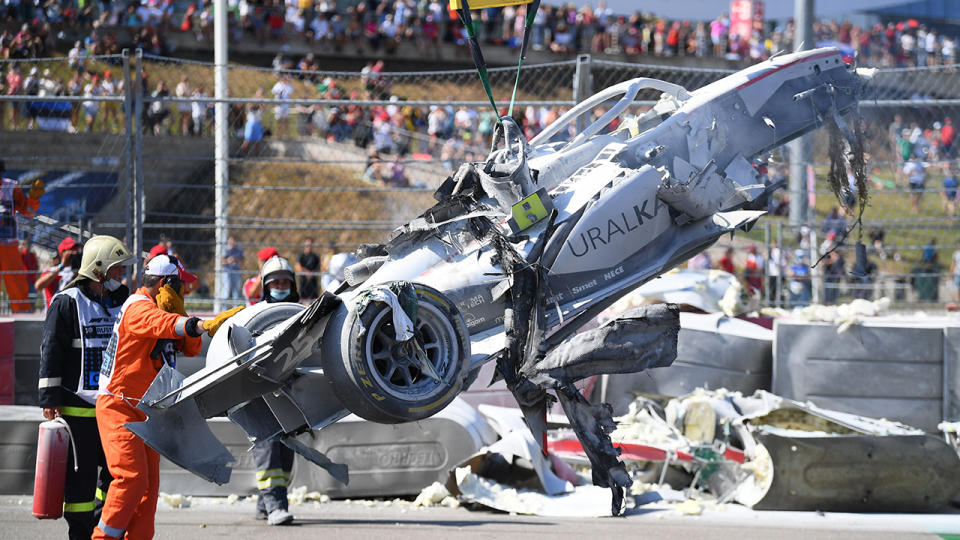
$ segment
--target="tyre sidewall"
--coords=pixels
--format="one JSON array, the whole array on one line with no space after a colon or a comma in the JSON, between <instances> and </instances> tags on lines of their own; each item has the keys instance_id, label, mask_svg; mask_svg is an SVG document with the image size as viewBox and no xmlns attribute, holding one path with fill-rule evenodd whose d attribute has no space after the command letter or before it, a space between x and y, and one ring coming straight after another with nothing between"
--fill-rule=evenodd
<instances>
[{"instance_id":1,"label":"tyre sidewall","mask_svg":"<svg viewBox=\"0 0 960 540\"><path fill-rule=\"evenodd\" d=\"M366 336L360 334L367 331L355 309L341 305L328 322L325 335L339 336L339 343L333 344L324 339L323 348L324 370L335 394L348 410L366 419L382 423L398 423L419 420L433 415L450 403L461 392L469 360L469 336L465 323L454 305L435 289L421 284L415 284L419 302L430 302L449 322L453 330L452 345L461 359L448 378L452 384L443 391L420 400L404 400L383 391L378 380L370 374L370 367L365 350ZM390 308L385 304L376 302L370 304L364 311L364 320L371 321L382 311Z\"/></svg>"}]
</instances>

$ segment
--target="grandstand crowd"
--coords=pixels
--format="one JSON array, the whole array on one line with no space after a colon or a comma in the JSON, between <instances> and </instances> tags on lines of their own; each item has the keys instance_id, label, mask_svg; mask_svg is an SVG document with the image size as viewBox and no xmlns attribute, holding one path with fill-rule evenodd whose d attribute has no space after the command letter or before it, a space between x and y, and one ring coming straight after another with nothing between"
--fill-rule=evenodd
<instances>
[{"instance_id":1,"label":"grandstand crowd","mask_svg":"<svg viewBox=\"0 0 960 540\"><path fill-rule=\"evenodd\" d=\"M279 49L294 41L306 42L320 51L341 51L352 48L362 51L394 53L401 43L415 43L422 53L440 55L440 42L465 43L465 29L447 3L437 0L371 0L344 7L333 0L229 0L229 36L234 42L255 41L264 46L275 44ZM632 58L644 55L669 56L711 56L756 61L793 47L793 23L755 22L749 35L735 34L727 12L695 20L670 20L647 13L615 13L601 0L595 5L543 3L535 16L531 39L532 48L564 56L580 53L622 54ZM0 6L0 58L26 58L51 55L67 36L83 35L84 53L93 55L119 53L121 44L132 44L154 54L170 54L165 38L173 33L188 33L200 41L213 40L213 4L211 0L143 0L139 2L67 0L5 0ZM956 59L956 37L909 19L862 27L846 21L821 20L813 23L817 43L841 45L862 64L883 67L952 64ZM520 47L527 6L507 6L476 11L474 21L480 41L490 46Z\"/></svg>"}]
</instances>

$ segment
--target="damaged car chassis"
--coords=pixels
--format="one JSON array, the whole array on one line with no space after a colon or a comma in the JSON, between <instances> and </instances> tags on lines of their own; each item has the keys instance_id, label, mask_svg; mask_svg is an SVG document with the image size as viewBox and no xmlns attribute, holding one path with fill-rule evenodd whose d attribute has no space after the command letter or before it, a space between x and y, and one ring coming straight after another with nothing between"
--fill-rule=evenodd
<instances>
[{"instance_id":1,"label":"damaged car chassis","mask_svg":"<svg viewBox=\"0 0 960 540\"><path fill-rule=\"evenodd\" d=\"M487 161L465 164L436 191L437 204L397 231L386 244L360 248L358 262L346 270L347 283L334 293L326 292L312 306L262 303L242 310L212 339L205 368L187 378L164 367L140 405L149 419L127 426L168 459L211 481L228 482L232 457L206 426L204 419L225 414L255 440L277 438L346 482L347 471L294 437L304 431L319 430L351 413L382 424L414 421L437 413L473 382L481 365L492 361L517 400L536 439L546 448L546 409L555 394L592 464L594 483L612 489L612 514L619 514L630 479L608 435L614 427L609 406L590 404L573 384L592 375L628 373L672 364L680 322L676 305L640 307L596 329L571 337L585 324L627 292L673 268L714 243L720 236L754 225L773 186L765 185L751 163L756 157L830 121L843 127L842 115L855 110L867 74L846 66L835 48L780 55L692 92L667 82L639 77L613 86L580 103L528 142L512 118L502 117ZM652 91L663 93L655 106L640 115L630 115L640 94ZM555 140L600 107L606 111L569 140Z\"/></svg>"}]
</instances>

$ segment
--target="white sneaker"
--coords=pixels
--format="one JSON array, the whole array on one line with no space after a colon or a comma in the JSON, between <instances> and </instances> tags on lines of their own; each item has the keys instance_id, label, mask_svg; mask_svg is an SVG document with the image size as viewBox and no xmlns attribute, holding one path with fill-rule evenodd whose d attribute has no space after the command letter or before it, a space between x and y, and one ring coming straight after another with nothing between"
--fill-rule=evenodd
<instances>
[{"instance_id":1,"label":"white sneaker","mask_svg":"<svg viewBox=\"0 0 960 540\"><path fill-rule=\"evenodd\" d=\"M268 525L284 525L289 524L294 521L294 516L286 510L280 509L276 509L269 513L267 520Z\"/></svg>"}]
</instances>

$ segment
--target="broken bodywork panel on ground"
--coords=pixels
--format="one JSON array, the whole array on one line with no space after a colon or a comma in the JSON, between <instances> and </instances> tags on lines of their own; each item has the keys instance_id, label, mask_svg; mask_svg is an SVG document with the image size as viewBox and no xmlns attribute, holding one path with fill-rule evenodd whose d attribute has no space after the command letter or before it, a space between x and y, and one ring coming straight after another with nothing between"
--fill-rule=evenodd
<instances>
[{"instance_id":1,"label":"broken bodywork panel on ground","mask_svg":"<svg viewBox=\"0 0 960 540\"><path fill-rule=\"evenodd\" d=\"M696 475L694 483L711 492L721 502L735 501L760 510L884 511L933 511L947 504L960 489L960 458L955 450L942 439L899 423L834 411L780 397L760 389L751 396L725 390L707 391L701 389L668 402L662 412L642 398L632 405L629 415L617 419L621 427L611 435L618 445L630 448L630 442L672 453L673 463ZM633 459L664 460L650 451Z\"/></svg>"},{"instance_id":2,"label":"broken bodywork panel on ground","mask_svg":"<svg viewBox=\"0 0 960 540\"><path fill-rule=\"evenodd\" d=\"M283 438L307 429L321 429L350 412L383 424L411 421L435 414L472 382L482 364L492 361L518 402L535 439L545 444L545 412L554 391L591 458L595 484L612 489L614 514L619 512L628 479L607 434L613 427L609 407L589 404L572 383L589 374L630 372L673 362L678 317L675 307L646 309L614 322L600 332L564 344L567 339L625 293L676 266L730 232L754 225L772 188L763 184L751 163L759 155L854 110L862 89L862 74L844 64L837 49L819 49L772 58L693 92L673 84L642 77L614 85L573 108L529 142L510 118L501 119L490 156L483 163L465 164L436 191L437 204L396 232L388 244L361 248L359 262L346 270L347 284L301 313L271 319L271 313L284 307L251 306L228 323L212 343L206 369L181 381L166 379L140 404L150 419L133 429L152 446L185 467L217 482L229 473L228 459L208 436L205 457L183 453L169 440L189 438L206 428L201 419L226 413L254 439ZM636 100L652 90L663 94L656 106L640 115L631 115ZM579 120L595 118L595 111L603 114L570 139L560 140ZM337 471L323 455L310 455L312 461ZM317 369L299 366L308 358L319 358Z\"/></svg>"},{"instance_id":3,"label":"broken bodywork panel on ground","mask_svg":"<svg viewBox=\"0 0 960 540\"><path fill-rule=\"evenodd\" d=\"M960 458L953 447L937 437L902 424L828 410L760 391L748 396L723 389L714 391L700 389L664 404L640 396L631 404L628 414L614 419L618 428L609 434L633 481L624 511L673 509L686 513L699 513L700 503L712 506L736 502L761 510L808 510L860 512L929 512L945 506L960 488ZM485 448L458 467L447 483L447 490L466 501L509 512L547 516L600 515L604 497L588 486L589 479L575 472L592 463L567 422L553 416L548 444L549 454L545 457L525 427L518 410L480 405L480 410L503 437L495 444ZM944 424L944 432L955 432L957 426Z\"/></svg>"}]
</instances>

